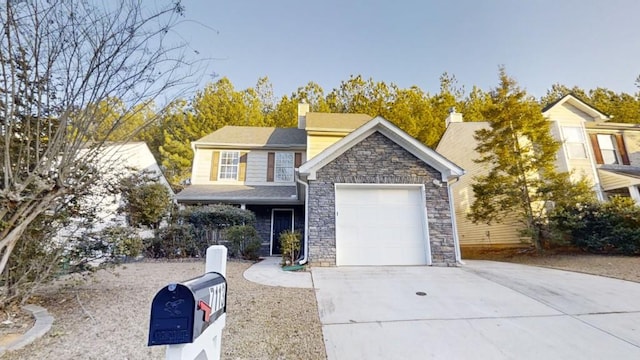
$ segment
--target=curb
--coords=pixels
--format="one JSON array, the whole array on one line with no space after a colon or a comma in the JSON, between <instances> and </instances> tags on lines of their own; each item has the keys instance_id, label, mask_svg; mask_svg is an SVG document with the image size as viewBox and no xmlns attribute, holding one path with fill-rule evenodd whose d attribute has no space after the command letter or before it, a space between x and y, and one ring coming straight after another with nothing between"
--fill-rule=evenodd
<instances>
[{"instance_id":1,"label":"curb","mask_svg":"<svg viewBox=\"0 0 640 360\"><path fill-rule=\"evenodd\" d=\"M50 330L54 320L53 316L51 316L45 308L35 305L25 305L22 309L29 311L35 319L33 327L17 339L5 346L0 348L0 355L7 351L17 350L31 343L46 334Z\"/></svg>"}]
</instances>

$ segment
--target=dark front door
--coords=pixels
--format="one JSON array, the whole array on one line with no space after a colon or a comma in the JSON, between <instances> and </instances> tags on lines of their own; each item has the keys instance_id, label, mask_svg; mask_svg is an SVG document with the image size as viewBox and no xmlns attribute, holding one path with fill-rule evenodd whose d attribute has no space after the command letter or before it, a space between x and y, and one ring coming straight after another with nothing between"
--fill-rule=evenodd
<instances>
[{"instance_id":1,"label":"dark front door","mask_svg":"<svg viewBox=\"0 0 640 360\"><path fill-rule=\"evenodd\" d=\"M273 210L272 223L272 240L271 255L277 255L281 254L280 239L280 235L283 231L288 230L292 230L293 226L293 209L288 209L284 210Z\"/></svg>"}]
</instances>

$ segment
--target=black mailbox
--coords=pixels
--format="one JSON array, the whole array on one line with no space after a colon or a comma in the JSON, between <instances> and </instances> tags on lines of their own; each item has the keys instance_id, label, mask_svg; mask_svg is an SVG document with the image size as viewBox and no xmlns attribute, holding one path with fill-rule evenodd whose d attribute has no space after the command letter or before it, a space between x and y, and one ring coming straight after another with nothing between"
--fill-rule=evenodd
<instances>
[{"instance_id":1,"label":"black mailbox","mask_svg":"<svg viewBox=\"0 0 640 360\"><path fill-rule=\"evenodd\" d=\"M226 279L220 274L213 271L196 278L180 283L167 285L156 294L152 302L148 346L161 345L191 343L214 321L226 312Z\"/></svg>"}]
</instances>

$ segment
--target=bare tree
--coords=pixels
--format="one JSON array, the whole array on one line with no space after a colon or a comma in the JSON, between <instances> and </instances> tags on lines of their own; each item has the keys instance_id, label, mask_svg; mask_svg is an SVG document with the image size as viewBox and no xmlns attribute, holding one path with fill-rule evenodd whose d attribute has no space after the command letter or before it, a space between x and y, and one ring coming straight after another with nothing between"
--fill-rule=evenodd
<instances>
[{"instance_id":1,"label":"bare tree","mask_svg":"<svg viewBox=\"0 0 640 360\"><path fill-rule=\"evenodd\" d=\"M70 203L99 177L104 164L97 165L104 144L110 133L122 125L141 104L150 104L169 93L176 95L190 82L193 64L186 61L182 44L168 44L167 36L185 11L179 0L174 0L164 6L140 0L121 0L112 2L95 2L83 0L7 0L0 14L0 102L0 272L4 271L11 254L25 231L36 219ZM113 98L119 98L128 109L116 119L100 110L99 104Z\"/></svg>"}]
</instances>

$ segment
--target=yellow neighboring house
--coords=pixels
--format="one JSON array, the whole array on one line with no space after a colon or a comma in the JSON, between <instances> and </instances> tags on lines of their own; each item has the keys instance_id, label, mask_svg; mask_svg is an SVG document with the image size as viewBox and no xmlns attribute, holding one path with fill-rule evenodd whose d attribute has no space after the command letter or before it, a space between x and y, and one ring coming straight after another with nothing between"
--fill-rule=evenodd
<instances>
[{"instance_id":1,"label":"yellow neighboring house","mask_svg":"<svg viewBox=\"0 0 640 360\"><path fill-rule=\"evenodd\" d=\"M606 200L608 196L615 194L631 197L640 204L640 194L637 189L640 184L640 126L636 124L625 124L609 122L609 117L572 95L567 95L543 109L542 113L551 123L552 136L563 144L557 154L556 167L559 172L572 172L572 179L587 178L592 185L595 196L600 200ZM521 236L520 230L524 227L515 218L505 219L502 223L489 225L483 224L473 224L466 216L470 211L474 196L471 186L474 176L483 175L489 171L486 165L473 162L479 156L475 150L477 143L473 134L478 130L489 126L487 122L464 122L461 114L452 112L446 121L447 128L437 147L436 151L465 169L466 173L452 187L459 240L461 249L497 247L529 246L529 239Z\"/></svg>"}]
</instances>

